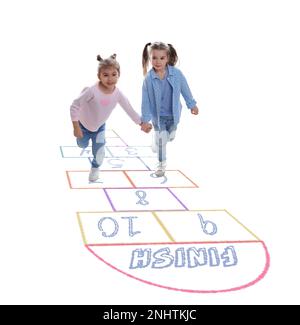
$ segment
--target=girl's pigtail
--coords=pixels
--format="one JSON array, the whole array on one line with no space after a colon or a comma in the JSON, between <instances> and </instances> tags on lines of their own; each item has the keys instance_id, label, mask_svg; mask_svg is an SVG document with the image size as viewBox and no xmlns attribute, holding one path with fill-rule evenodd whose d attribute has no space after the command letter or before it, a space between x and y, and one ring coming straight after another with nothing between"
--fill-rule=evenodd
<instances>
[{"instance_id":1,"label":"girl's pigtail","mask_svg":"<svg viewBox=\"0 0 300 325\"><path fill-rule=\"evenodd\" d=\"M142 59L143 75L145 76L147 73L147 69L149 61L149 57L148 46L152 45L150 44L152 43L147 43L144 48L143 51Z\"/></svg>"},{"instance_id":2,"label":"girl's pigtail","mask_svg":"<svg viewBox=\"0 0 300 325\"><path fill-rule=\"evenodd\" d=\"M100 74L100 70L104 68L112 67L116 69L118 71L119 77L120 75L120 66L118 62L116 60L116 54L112 54L109 58L104 59L99 55L97 55L97 60L99 61L98 68L98 75Z\"/></svg>"},{"instance_id":3,"label":"girl's pigtail","mask_svg":"<svg viewBox=\"0 0 300 325\"><path fill-rule=\"evenodd\" d=\"M172 66L175 66L176 62L177 64L178 58L177 53L175 49L172 45L173 44L168 44L169 50L169 60L168 64Z\"/></svg>"}]
</instances>

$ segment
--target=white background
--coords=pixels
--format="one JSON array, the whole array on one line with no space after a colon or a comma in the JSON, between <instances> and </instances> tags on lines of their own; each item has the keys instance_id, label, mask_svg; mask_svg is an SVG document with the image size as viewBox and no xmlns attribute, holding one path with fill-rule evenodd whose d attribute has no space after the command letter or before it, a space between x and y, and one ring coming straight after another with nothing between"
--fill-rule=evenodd
<instances>
[{"instance_id":1,"label":"white background","mask_svg":"<svg viewBox=\"0 0 300 325\"><path fill-rule=\"evenodd\" d=\"M0 294L0 304L299 304L299 193L300 178L299 169L300 49L299 45L300 7L297 0L205 1L193 0L111 1L59 1L9 0L0 3L0 34L1 145ZM115 52L121 65L121 75L119 86L139 112L142 80L141 55L144 44L157 40L172 43L177 50L180 60L178 67L185 73L200 110L200 116L193 116L185 109L174 143L170 144L169 159L171 165L183 171L200 186L199 208L225 208L267 243L271 257L271 266L265 278L250 288L230 293L208 295L180 293L149 286L127 278L98 261L83 246L64 170L64 165L58 146L74 144L69 113L69 105L82 89L96 81L96 55L108 56ZM119 131L128 142L136 140L149 144L151 136L142 134L119 108L113 114L107 126Z\"/></svg>"}]
</instances>

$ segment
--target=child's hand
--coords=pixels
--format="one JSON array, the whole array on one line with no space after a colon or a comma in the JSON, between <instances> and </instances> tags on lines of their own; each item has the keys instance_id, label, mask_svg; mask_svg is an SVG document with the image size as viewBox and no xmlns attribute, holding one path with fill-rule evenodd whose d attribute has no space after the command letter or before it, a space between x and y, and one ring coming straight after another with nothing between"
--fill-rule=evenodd
<instances>
[{"instance_id":1,"label":"child's hand","mask_svg":"<svg viewBox=\"0 0 300 325\"><path fill-rule=\"evenodd\" d=\"M76 138L82 138L83 136L83 134L81 128L80 127L78 128L74 128L73 133Z\"/></svg>"},{"instance_id":2,"label":"child's hand","mask_svg":"<svg viewBox=\"0 0 300 325\"><path fill-rule=\"evenodd\" d=\"M152 128L152 124L150 123L143 122L139 125L141 125L141 130L145 132L145 133L149 133L150 132Z\"/></svg>"},{"instance_id":3,"label":"child's hand","mask_svg":"<svg viewBox=\"0 0 300 325\"><path fill-rule=\"evenodd\" d=\"M191 109L191 114L198 115L198 113L199 111L197 106L195 106L195 107Z\"/></svg>"},{"instance_id":4,"label":"child's hand","mask_svg":"<svg viewBox=\"0 0 300 325\"><path fill-rule=\"evenodd\" d=\"M150 123L148 123L148 126L146 131L144 132L149 133L152 129L152 124Z\"/></svg>"}]
</instances>

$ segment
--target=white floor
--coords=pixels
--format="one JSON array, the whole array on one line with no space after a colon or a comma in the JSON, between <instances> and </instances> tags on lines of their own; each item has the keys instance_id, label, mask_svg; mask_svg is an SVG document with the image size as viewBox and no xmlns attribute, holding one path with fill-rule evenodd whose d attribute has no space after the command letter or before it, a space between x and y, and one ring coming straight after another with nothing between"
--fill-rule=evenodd
<instances>
[{"instance_id":1,"label":"white floor","mask_svg":"<svg viewBox=\"0 0 300 325\"><path fill-rule=\"evenodd\" d=\"M107 1L47 2L29 0L0 5L1 55L0 65L1 103L1 208L0 229L1 257L0 280L0 304L288 304L299 304L299 223L300 213L299 104L300 74L299 19L300 7L297 1L196 1L183 8L182 1L139 1L135 12L125 15L129 5L125 1L115 0L114 8L102 10L111 4ZM141 56L144 43L159 40L174 44L180 59L179 68L184 72L200 110L199 116L192 116L184 107L176 138L168 147L168 169L172 170L167 183L173 195L141 168L141 162L125 156L118 149L115 155L119 160L106 160L102 183L92 185L85 182L89 165L88 158L78 158L69 115L69 106L82 88L96 82L97 53L107 56L116 52L121 66L120 88L139 112L142 79ZM198 242L196 229L213 232L213 224L206 230L205 221L213 222L218 228L217 241L259 239L264 242L270 255L270 267L256 284L237 290L226 290L249 282L257 271L265 266L263 254L235 246L239 262L245 261L248 270L226 268L226 277L214 267L201 268L201 277L212 280L211 286L203 287L195 270L166 267L158 274L156 269L134 270L132 275L144 279L139 281L119 272L107 265L85 248L76 212L97 213L82 226L87 228L86 243L109 244L132 243L156 243L167 242L167 248L172 248L171 242ZM128 146L150 146L151 136L142 133L118 106L107 124L107 128L115 131ZM133 245L128 254L127 246L112 246L104 249L105 259L119 269L128 267L133 249L139 247ZM139 201L137 190L147 200L157 203L147 210L156 211L156 216L132 201L132 196ZM128 211L133 211L133 231L142 231L128 238ZM191 223L181 223L182 204L195 213L186 217ZM154 158L144 157L147 166L153 166ZM177 283L187 287L182 291L172 290ZM115 211L111 219L107 219L113 209L106 195L111 198ZM151 19L153 15L163 17L161 24ZM113 145L122 145L122 140L111 140ZM128 174L118 171L120 162ZM130 189L129 177L138 189ZM170 216L159 210L175 210ZM62 156L61 146L65 148L68 158ZM101 246L95 248L96 254L102 255ZM182 281L189 270L189 282ZM119 240L113 220L117 220ZM217 293L200 293L214 289ZM105 222L111 222L111 228L106 228ZM206 210L224 211L215 214ZM212 246L202 244L207 251ZM204 219L198 219L201 210ZM167 233L158 219L167 227ZM103 231L112 237L103 237ZM222 247L221 255L229 244ZM107 14L111 9L116 15Z\"/></svg>"}]
</instances>

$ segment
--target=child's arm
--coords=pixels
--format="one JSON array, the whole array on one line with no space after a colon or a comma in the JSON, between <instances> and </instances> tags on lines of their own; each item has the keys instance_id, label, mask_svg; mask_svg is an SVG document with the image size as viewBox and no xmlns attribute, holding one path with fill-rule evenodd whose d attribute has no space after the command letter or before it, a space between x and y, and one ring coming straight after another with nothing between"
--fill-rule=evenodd
<instances>
[{"instance_id":1,"label":"child's arm","mask_svg":"<svg viewBox=\"0 0 300 325\"><path fill-rule=\"evenodd\" d=\"M142 88L142 103L141 107L142 117L141 116L142 121L141 130L147 133L149 133L150 132L152 128L152 124L148 122L151 120L150 107L150 103L149 96L147 88L146 80L144 80Z\"/></svg>"},{"instance_id":2,"label":"child's arm","mask_svg":"<svg viewBox=\"0 0 300 325\"><path fill-rule=\"evenodd\" d=\"M73 126L73 135L77 138L82 138L83 136L82 131L79 124L79 120L80 106L80 102L79 98L77 99L75 99L72 104L70 109L70 113Z\"/></svg>"},{"instance_id":3,"label":"child's arm","mask_svg":"<svg viewBox=\"0 0 300 325\"><path fill-rule=\"evenodd\" d=\"M76 138L82 138L83 136L83 134L79 124L79 121L72 121L73 125L73 133Z\"/></svg>"},{"instance_id":4,"label":"child's arm","mask_svg":"<svg viewBox=\"0 0 300 325\"><path fill-rule=\"evenodd\" d=\"M133 108L126 96L120 91L119 92L119 99L118 101L120 105L131 119L131 120L137 124L141 125L141 119L139 115Z\"/></svg>"},{"instance_id":5,"label":"child's arm","mask_svg":"<svg viewBox=\"0 0 300 325\"><path fill-rule=\"evenodd\" d=\"M185 101L187 106L191 111L192 114L197 115L199 111L197 105L196 107L196 102L192 94L186 79L182 72L180 72L181 82L181 93Z\"/></svg>"},{"instance_id":6,"label":"child's arm","mask_svg":"<svg viewBox=\"0 0 300 325\"><path fill-rule=\"evenodd\" d=\"M142 103L141 108L142 116L141 118L143 122L149 122L151 119L150 107L150 103L148 91L147 87L146 80L144 80L142 88Z\"/></svg>"},{"instance_id":7,"label":"child's arm","mask_svg":"<svg viewBox=\"0 0 300 325\"><path fill-rule=\"evenodd\" d=\"M88 98L92 96L93 95L89 93L88 87L84 88L79 97L74 100L70 108L70 113L73 126L73 132L74 136L78 138L82 138L83 136L83 134L79 124L79 119L80 111L82 107L82 101L87 98L87 94L88 96Z\"/></svg>"},{"instance_id":8,"label":"child's arm","mask_svg":"<svg viewBox=\"0 0 300 325\"><path fill-rule=\"evenodd\" d=\"M123 95L121 91L120 90L119 103L124 110L133 121L141 126L141 130L147 133L152 129L152 125L150 123L144 122L141 119L141 118L135 110L134 110L126 96Z\"/></svg>"}]
</instances>

